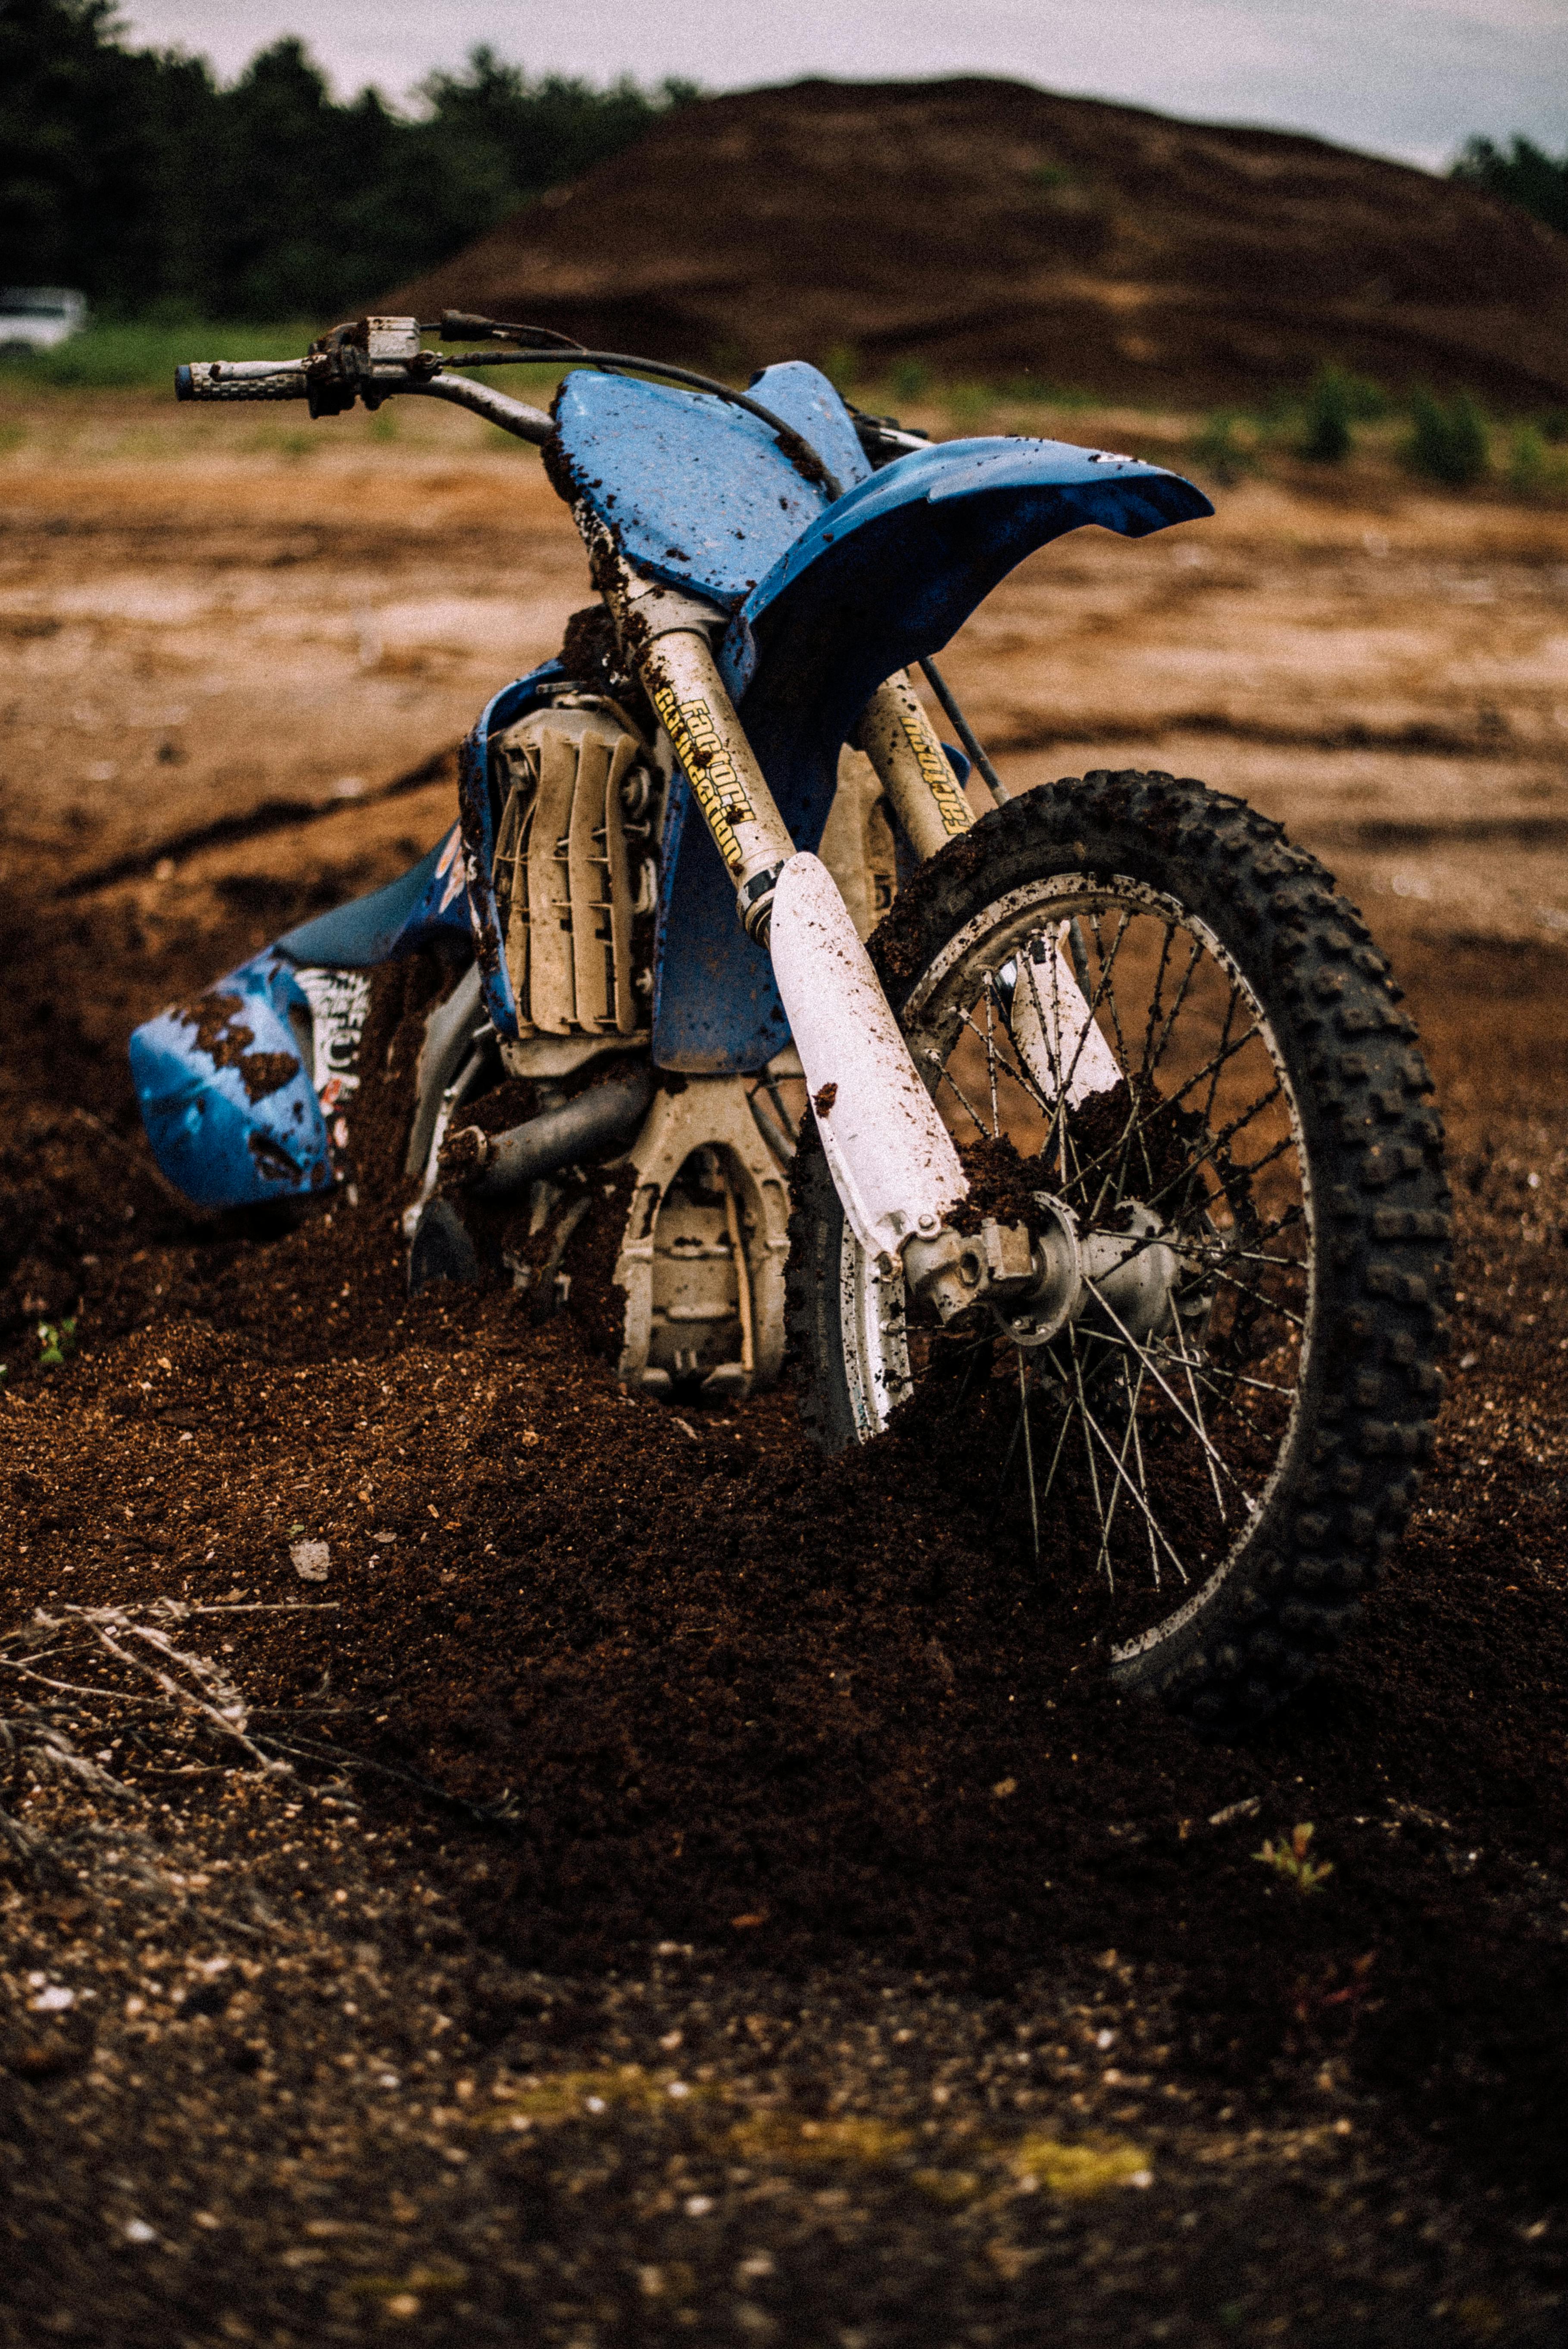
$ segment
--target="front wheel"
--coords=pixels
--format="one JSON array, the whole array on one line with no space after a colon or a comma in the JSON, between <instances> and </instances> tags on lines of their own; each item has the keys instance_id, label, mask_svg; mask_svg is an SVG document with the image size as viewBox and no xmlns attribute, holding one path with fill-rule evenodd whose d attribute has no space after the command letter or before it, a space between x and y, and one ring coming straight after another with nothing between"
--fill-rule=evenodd
<instances>
[{"instance_id":1,"label":"front wheel","mask_svg":"<svg viewBox=\"0 0 1568 2349\"><path fill-rule=\"evenodd\" d=\"M1202 1726L1221 1731L1260 1719L1307 1678L1347 1626L1408 1518L1441 1390L1450 1220L1429 1078L1384 959L1323 868L1245 804L1163 775L1099 772L1036 792L989 814L918 872L869 944L889 999L958 1146L971 1182L970 1210L1071 1254L1073 1282L1048 1309L980 1306L945 1324L898 1279L881 1279L847 1226L814 1134L801 1136L789 1288L790 1338L809 1425L833 1452L883 1437L939 1450L954 1487L987 1523L998 1569L1037 1579L1047 1597L1096 1620L1116 1681L1156 1692Z\"/></svg>"}]
</instances>

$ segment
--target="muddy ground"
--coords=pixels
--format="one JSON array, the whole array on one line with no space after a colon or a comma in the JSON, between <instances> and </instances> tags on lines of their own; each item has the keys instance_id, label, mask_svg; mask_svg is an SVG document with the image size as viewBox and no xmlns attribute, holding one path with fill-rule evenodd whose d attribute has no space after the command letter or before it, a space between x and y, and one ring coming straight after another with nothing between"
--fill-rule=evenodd
<instances>
[{"instance_id":1,"label":"muddy ground","mask_svg":"<svg viewBox=\"0 0 1568 2349\"><path fill-rule=\"evenodd\" d=\"M1334 1670L1247 1746L1206 1746L1149 1709L1116 1702L986 1549L985 1522L906 1460L823 1467L803 1454L788 1397L681 1416L621 1395L566 1324L535 1331L509 1295L405 1300L393 1217L375 1185L297 1231L191 1217L157 1181L140 1140L123 1060L128 1028L313 906L387 877L449 820L443 750L492 686L551 647L583 585L574 541L531 465L444 417L377 445L356 425L320 457L242 419L205 418L184 455L159 411L129 401L26 412L0 472L5 749L0 760L0 2110L1 2342L829 2342L1559 2341L1568 2271L1568 1808L1564 1799L1568 1268L1566 518L1501 501L1423 497L1384 475L1239 483L1216 523L1134 547L1087 533L1026 567L954 650L948 667L1020 785L1091 765L1156 764L1247 792L1328 858L1396 957L1439 1080L1460 1209L1458 1337L1439 1453L1405 1550ZM1329 1875L1305 1895L1253 1855L1306 1822ZM290 1562L302 1540L328 1545L325 1580Z\"/></svg>"}]
</instances>

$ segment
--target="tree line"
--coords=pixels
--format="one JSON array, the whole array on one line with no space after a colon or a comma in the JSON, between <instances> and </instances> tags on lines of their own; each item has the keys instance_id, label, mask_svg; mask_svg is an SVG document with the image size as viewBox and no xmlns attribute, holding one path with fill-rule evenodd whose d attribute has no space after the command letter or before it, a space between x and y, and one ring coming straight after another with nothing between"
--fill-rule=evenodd
<instances>
[{"instance_id":1,"label":"tree line","mask_svg":"<svg viewBox=\"0 0 1568 2349\"><path fill-rule=\"evenodd\" d=\"M0 274L14 283L69 285L87 292L99 314L270 320L349 316L398 282L440 262L510 212L630 144L668 109L696 95L695 86L670 79L650 91L624 79L604 89L559 75L533 78L480 47L460 73L435 72L418 88L416 113L397 112L373 88L339 102L301 40L286 37L262 50L230 88L220 87L204 59L126 47L113 0L0 0Z\"/></svg>"},{"instance_id":2,"label":"tree line","mask_svg":"<svg viewBox=\"0 0 1568 2349\"><path fill-rule=\"evenodd\" d=\"M339 102L300 39L286 37L260 51L232 87L221 87L203 59L127 47L113 0L0 0L0 274L16 283L70 285L86 291L101 315L273 320L347 315L404 279L439 264L511 212L623 149L696 89L672 78L649 90L624 79L604 89L557 75L533 79L485 47L475 48L461 73L435 72L419 87L413 113L396 110L373 88ZM1505 148L1478 137L1461 150L1453 175L1500 195L1568 233L1568 165L1517 136Z\"/></svg>"},{"instance_id":3,"label":"tree line","mask_svg":"<svg viewBox=\"0 0 1568 2349\"><path fill-rule=\"evenodd\" d=\"M1556 160L1525 137L1514 136L1505 150L1486 137L1469 140L1452 171L1453 177L1503 197L1558 231L1568 233L1568 152Z\"/></svg>"}]
</instances>

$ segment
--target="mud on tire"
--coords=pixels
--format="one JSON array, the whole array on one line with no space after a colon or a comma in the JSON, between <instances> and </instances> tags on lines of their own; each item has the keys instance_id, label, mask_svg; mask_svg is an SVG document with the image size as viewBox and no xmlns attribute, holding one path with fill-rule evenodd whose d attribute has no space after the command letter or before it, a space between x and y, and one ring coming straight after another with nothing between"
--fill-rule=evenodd
<instances>
[{"instance_id":1,"label":"mud on tire","mask_svg":"<svg viewBox=\"0 0 1568 2349\"><path fill-rule=\"evenodd\" d=\"M1430 1079L1386 960L1322 866L1244 803L1166 775L1100 771L1038 791L990 812L915 874L870 942L871 954L901 1022L935 961L992 906L1047 876L1078 875L1157 890L1208 928L1264 1010L1294 1107L1304 1194L1311 1320L1289 1425L1264 1503L1220 1570L1110 1664L1119 1683L1156 1692L1197 1726L1222 1733L1260 1721L1314 1673L1349 1628L1403 1534L1418 1486L1444 1383L1438 1363L1449 1338L1450 1212ZM809 1123L798 1163L789 1300L791 1352L807 1423L819 1444L834 1453L867 1437L846 1362L843 1216Z\"/></svg>"}]
</instances>

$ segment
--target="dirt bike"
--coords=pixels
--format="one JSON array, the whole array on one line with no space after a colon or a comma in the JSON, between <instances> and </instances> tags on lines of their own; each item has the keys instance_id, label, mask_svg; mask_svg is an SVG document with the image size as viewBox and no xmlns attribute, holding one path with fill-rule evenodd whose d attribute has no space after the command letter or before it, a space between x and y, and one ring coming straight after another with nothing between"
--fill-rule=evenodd
<instances>
[{"instance_id":1,"label":"dirt bike","mask_svg":"<svg viewBox=\"0 0 1568 2349\"><path fill-rule=\"evenodd\" d=\"M1323 868L1243 803L1163 773L1097 772L1010 798L934 661L990 588L1033 550L1085 523L1135 537L1213 511L1195 486L1149 462L1037 439L934 443L851 408L811 365L772 365L743 393L687 371L451 312L438 335L476 346L446 361L413 318L370 318L332 331L302 359L181 367L181 399L305 399L315 417L415 394L460 404L538 447L586 545L596 602L570 624L561 653L494 696L462 747L458 822L400 881L293 930L132 1039L134 1081L161 1172L202 1207L322 1198L381 1159L404 1190L410 1282L509 1277L540 1312L579 1308L627 1386L661 1397L739 1398L777 1381L792 1352L810 1427L833 1451L892 1437L922 1447L988 1520L999 1571L1034 1577L1099 1615L1110 1674L1217 1730L1257 1720L1307 1678L1347 1626L1408 1521L1439 1393L1449 1216L1429 1075L1384 959ZM550 415L495 389L482 367L548 360L567 367ZM390 988L413 1043L399 1064L379 991ZM911 675L918 671L957 741L946 744Z\"/></svg>"}]
</instances>

